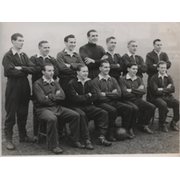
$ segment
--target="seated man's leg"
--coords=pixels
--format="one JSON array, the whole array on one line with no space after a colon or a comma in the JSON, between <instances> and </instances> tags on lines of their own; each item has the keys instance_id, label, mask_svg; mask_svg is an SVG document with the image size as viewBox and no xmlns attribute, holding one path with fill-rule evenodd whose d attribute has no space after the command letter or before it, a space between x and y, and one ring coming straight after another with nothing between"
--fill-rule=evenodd
<instances>
[{"instance_id":1,"label":"seated man's leg","mask_svg":"<svg viewBox=\"0 0 180 180\"><path fill-rule=\"evenodd\" d=\"M169 107L173 109L173 118L171 122L171 128L176 131L178 131L177 123L179 120L179 101L172 96L173 97L170 97L166 99L166 102L168 106Z\"/></svg>"},{"instance_id":2,"label":"seated man's leg","mask_svg":"<svg viewBox=\"0 0 180 180\"><path fill-rule=\"evenodd\" d=\"M99 140L101 144L102 145L106 146L110 146L111 144L111 142L108 142L105 138L105 137L107 133L108 125L108 112L100 108L93 105L89 105L91 106L86 106L83 110L86 114L88 118L89 119L93 119L96 127L98 128L98 132Z\"/></svg>"},{"instance_id":3,"label":"seated man's leg","mask_svg":"<svg viewBox=\"0 0 180 180\"><path fill-rule=\"evenodd\" d=\"M159 116L159 126L160 130L165 131L163 132L168 132L167 126L166 123L166 119L168 111L168 107L166 102L161 98L155 98L157 99L153 100L153 102L156 106L157 108L158 106Z\"/></svg>"},{"instance_id":4,"label":"seated man's leg","mask_svg":"<svg viewBox=\"0 0 180 180\"><path fill-rule=\"evenodd\" d=\"M79 113L80 117L80 135L84 141L89 140L90 140L90 138L88 126L88 120L86 115L84 111L79 108L75 107L72 108L72 109L77 112Z\"/></svg>"},{"instance_id":5,"label":"seated man's leg","mask_svg":"<svg viewBox=\"0 0 180 180\"><path fill-rule=\"evenodd\" d=\"M143 130L148 133L151 134L153 133L149 128L148 126L152 117L153 117L155 109L156 109L155 105L153 105L153 104L143 100L144 99L139 99L134 102L138 107L139 109L139 123L140 127L144 128L141 130Z\"/></svg>"},{"instance_id":6,"label":"seated man's leg","mask_svg":"<svg viewBox=\"0 0 180 180\"><path fill-rule=\"evenodd\" d=\"M52 150L59 146L58 140L57 123L57 118L56 116L52 111L48 110L44 110L40 112L37 112L38 118L41 120L43 120L47 122L47 137L48 149Z\"/></svg>"},{"instance_id":7,"label":"seated man's leg","mask_svg":"<svg viewBox=\"0 0 180 180\"><path fill-rule=\"evenodd\" d=\"M122 116L122 126L127 130L130 135L131 138L134 138L135 136L133 130L133 129L135 126L137 116L138 108L135 104L132 103L118 102L113 106L117 108L118 114Z\"/></svg>"},{"instance_id":8,"label":"seated man's leg","mask_svg":"<svg viewBox=\"0 0 180 180\"><path fill-rule=\"evenodd\" d=\"M83 148L85 147L81 145L79 141L80 135L80 117L79 113L75 112L75 111L68 108L62 107L62 111L59 117L58 118L63 121L69 123L69 127L71 132L70 137L73 146L79 148Z\"/></svg>"},{"instance_id":9,"label":"seated man's leg","mask_svg":"<svg viewBox=\"0 0 180 180\"><path fill-rule=\"evenodd\" d=\"M97 106L103 109L108 112L109 121L108 130L108 140L113 141L117 140L114 138L115 119L117 118L117 112L116 108L106 103L100 103L102 104L98 104Z\"/></svg>"}]
</instances>

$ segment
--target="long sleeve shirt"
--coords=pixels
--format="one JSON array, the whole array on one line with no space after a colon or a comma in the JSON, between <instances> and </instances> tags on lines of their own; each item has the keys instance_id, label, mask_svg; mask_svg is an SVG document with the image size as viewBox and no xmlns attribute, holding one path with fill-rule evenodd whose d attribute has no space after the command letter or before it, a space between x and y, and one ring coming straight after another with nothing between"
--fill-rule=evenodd
<instances>
[{"instance_id":1,"label":"long sleeve shirt","mask_svg":"<svg viewBox=\"0 0 180 180\"><path fill-rule=\"evenodd\" d=\"M76 77L76 69L79 64L84 64L84 63L79 55L75 51L72 56L69 54L64 50L60 52L57 55L57 61L59 72L59 77L61 78L72 79ZM70 66L71 67L67 67L66 64L69 64Z\"/></svg>"},{"instance_id":2,"label":"long sleeve shirt","mask_svg":"<svg viewBox=\"0 0 180 180\"><path fill-rule=\"evenodd\" d=\"M153 76L152 77L150 81L150 87L152 98L165 97L172 96L172 93L176 92L175 91L175 89L173 81L170 75L165 75L164 77L160 76L158 73ZM171 85L168 89L168 85L171 84ZM159 90L159 88L162 88L162 90Z\"/></svg>"},{"instance_id":3,"label":"long sleeve shirt","mask_svg":"<svg viewBox=\"0 0 180 180\"><path fill-rule=\"evenodd\" d=\"M164 61L168 64L167 65L168 70L171 66L171 63L168 56L165 52L162 52L158 55L154 50L150 52L146 55L146 57L147 73L150 77L157 73L158 72L157 67L158 62L160 61ZM157 66L152 65L154 64Z\"/></svg>"},{"instance_id":4,"label":"long sleeve shirt","mask_svg":"<svg viewBox=\"0 0 180 180\"><path fill-rule=\"evenodd\" d=\"M27 74L32 74L36 72L37 71L34 64L30 61L27 55L23 52L19 53L21 54L16 53L14 54L11 49L4 55L2 63L4 67L4 76L8 78L14 79L18 79L23 77L27 77L29 75ZM14 67L16 66L20 66L23 69L19 70L18 70Z\"/></svg>"},{"instance_id":5,"label":"long sleeve shirt","mask_svg":"<svg viewBox=\"0 0 180 180\"><path fill-rule=\"evenodd\" d=\"M121 97L121 90L118 84L118 83L115 78L109 76L107 79L102 78L100 75L98 76L93 80L93 84L96 94L97 94L97 98L96 103L100 103L107 102L119 100ZM101 94L102 92L105 93L105 96L104 96ZM112 92L115 90L116 90L116 92Z\"/></svg>"},{"instance_id":6,"label":"long sleeve shirt","mask_svg":"<svg viewBox=\"0 0 180 180\"><path fill-rule=\"evenodd\" d=\"M136 63L138 65L138 69L137 76L141 77L141 78L143 77L143 73L145 73L147 69L146 65L142 57L138 55L134 55L134 58L133 55L129 56L130 55L126 53L126 55L125 53L122 57L123 69L123 75L126 75L127 73L127 65L130 63Z\"/></svg>"},{"instance_id":7,"label":"long sleeve shirt","mask_svg":"<svg viewBox=\"0 0 180 180\"><path fill-rule=\"evenodd\" d=\"M63 90L60 86L58 82L54 81L50 83L45 82L42 77L38 80L34 82L36 83L33 84L33 93L35 97L35 100L34 100L36 108L40 109L43 108L48 108L52 109L52 110L58 106L60 106L61 101L65 99L65 95ZM58 92L59 90L59 94Z\"/></svg>"},{"instance_id":8,"label":"long sleeve shirt","mask_svg":"<svg viewBox=\"0 0 180 180\"><path fill-rule=\"evenodd\" d=\"M122 61L120 54L116 53L115 52L112 56L109 52L107 52L104 54L108 56L108 58L106 59L110 64L110 73L109 71L110 76L114 77L114 78L118 79L118 78L121 74L123 70L123 66Z\"/></svg>"},{"instance_id":9,"label":"long sleeve shirt","mask_svg":"<svg viewBox=\"0 0 180 180\"><path fill-rule=\"evenodd\" d=\"M47 57L43 58L44 57L37 55L35 55L31 57L30 60L34 65L35 63L35 66L37 70L32 76L32 83L33 83L37 80L42 77L42 69L44 65L44 63L51 63L54 67L54 77L52 78L56 79L58 75L58 71L56 59L48 55Z\"/></svg>"},{"instance_id":10,"label":"long sleeve shirt","mask_svg":"<svg viewBox=\"0 0 180 180\"><path fill-rule=\"evenodd\" d=\"M69 101L70 106L84 106L93 104L94 100L95 102L96 97L92 83L92 79L91 81L89 78L84 82L82 82L76 78L76 79L71 80L68 84L67 96ZM91 95L88 94L91 93Z\"/></svg>"},{"instance_id":11,"label":"long sleeve shirt","mask_svg":"<svg viewBox=\"0 0 180 180\"><path fill-rule=\"evenodd\" d=\"M145 88L142 78L141 78L137 76L133 79L131 79L128 75L127 73L127 75L119 78L119 81L118 81L122 91L122 96L124 100L128 100L132 101L136 100L140 98L142 98L142 97L145 93ZM139 89L140 86L144 87L141 89ZM128 91L128 89L131 89L131 92Z\"/></svg>"},{"instance_id":12,"label":"long sleeve shirt","mask_svg":"<svg viewBox=\"0 0 180 180\"><path fill-rule=\"evenodd\" d=\"M105 53L105 51L103 47L92 43L87 43L87 44L81 47L80 46L79 52L81 57L84 62L85 62L86 57L87 58L91 58L91 59L95 60L95 63L91 63L87 64L89 71L89 76L92 80L93 79L99 74L99 68L101 60L101 59Z\"/></svg>"}]
</instances>

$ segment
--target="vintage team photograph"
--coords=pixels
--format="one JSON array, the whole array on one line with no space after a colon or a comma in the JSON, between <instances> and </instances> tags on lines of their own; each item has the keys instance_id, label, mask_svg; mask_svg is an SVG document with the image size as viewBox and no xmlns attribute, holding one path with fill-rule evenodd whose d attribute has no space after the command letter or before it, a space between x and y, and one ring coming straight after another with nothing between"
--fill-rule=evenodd
<instances>
[{"instance_id":1,"label":"vintage team photograph","mask_svg":"<svg viewBox=\"0 0 180 180\"><path fill-rule=\"evenodd\" d=\"M51 155L133 155L149 155L153 154L168 155L179 155L179 113L180 49L180 41L179 37L180 23L137 22L52 22L46 23L34 22L2 22L0 27L1 90L1 137L2 156Z\"/></svg>"}]
</instances>

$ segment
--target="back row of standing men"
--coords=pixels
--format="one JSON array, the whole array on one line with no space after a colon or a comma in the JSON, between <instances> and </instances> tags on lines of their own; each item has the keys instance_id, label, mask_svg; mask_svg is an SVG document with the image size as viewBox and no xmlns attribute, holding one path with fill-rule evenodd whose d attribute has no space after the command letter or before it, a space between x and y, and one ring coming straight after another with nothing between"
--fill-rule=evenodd
<instances>
[{"instance_id":1,"label":"back row of standing men","mask_svg":"<svg viewBox=\"0 0 180 180\"><path fill-rule=\"evenodd\" d=\"M56 59L49 55L50 47L48 41L41 41L38 46L39 48L39 54L33 56L29 59L26 54L21 51L24 42L22 34L17 33L12 35L11 39L13 46L5 55L3 59L4 74L8 79L6 90L6 97L5 108L7 113L5 123L5 134L7 145L7 149L12 150L16 148L12 141L13 129L17 115L17 120L20 142L28 142L32 140L27 136L26 125L30 95L30 90L29 83L27 78L28 74L32 74L33 93L34 135L37 136L38 130L38 118L47 121L48 127L48 147L55 153L62 153L62 149L59 147L58 136L60 130L64 122L69 122L71 133L70 139L74 147L81 148L93 149L88 130L88 120L94 119L98 135L98 140L101 145L107 146L111 146L111 141L115 141L114 134L115 120L118 115L122 115L123 127L127 130L130 139L135 137L133 129L138 118L138 126L146 133L153 134L152 130L147 126L154 114L155 106L159 108L159 129L168 133L166 118L169 107L173 108L174 116L171 122L171 128L178 131L177 122L179 119L179 102L171 95L175 90L172 78L167 74L167 70L171 65L167 54L161 51L162 44L160 38L153 41L154 50L146 55L146 64L142 57L136 54L137 46L137 42L133 40L128 42L128 52L121 57L115 50L117 41L115 37L106 38L107 50L106 52L102 46L97 45L98 37L98 33L95 29L87 32L88 43L80 48L79 54L75 52L76 40L74 35L69 35L64 38L65 45L65 49L58 53ZM145 71L148 75L147 101L143 101L142 97L145 93L145 87L142 79ZM83 137L83 143L80 142L80 137ZM59 77L59 83L55 80Z\"/></svg>"}]
</instances>

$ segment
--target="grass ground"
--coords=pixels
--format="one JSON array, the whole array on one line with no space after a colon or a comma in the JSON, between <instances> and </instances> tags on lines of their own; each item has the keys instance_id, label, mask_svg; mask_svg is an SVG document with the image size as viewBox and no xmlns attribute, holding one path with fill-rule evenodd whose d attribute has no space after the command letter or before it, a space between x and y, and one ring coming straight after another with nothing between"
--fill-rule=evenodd
<instances>
[{"instance_id":1,"label":"grass ground","mask_svg":"<svg viewBox=\"0 0 180 180\"><path fill-rule=\"evenodd\" d=\"M95 149L93 151L85 150L86 149L81 150L74 148L73 148L68 145L66 140L62 140L60 144L61 144L61 146L64 150L64 155L87 155L106 154L160 154L167 154L171 153L175 154L179 153L179 134L178 132L170 131L167 133L159 132L157 129L157 118L151 128L154 130L154 134L152 135L145 134L137 130L135 131L137 135L135 139L115 142L111 147L102 147L98 145L97 145L93 140ZM47 151L45 143L41 144L35 144L19 143L18 138L17 128L15 125L14 132L14 140L16 147L17 147L15 151L10 151L6 150L5 145L5 141L4 136L3 134L2 141L2 154L3 156L26 155L52 155L52 153L48 151ZM27 126L28 132L29 135L32 136L32 105L30 102L30 111L29 113ZM90 131L93 132L93 124L91 121L90 126ZM167 120L170 121L170 118Z\"/></svg>"}]
</instances>

